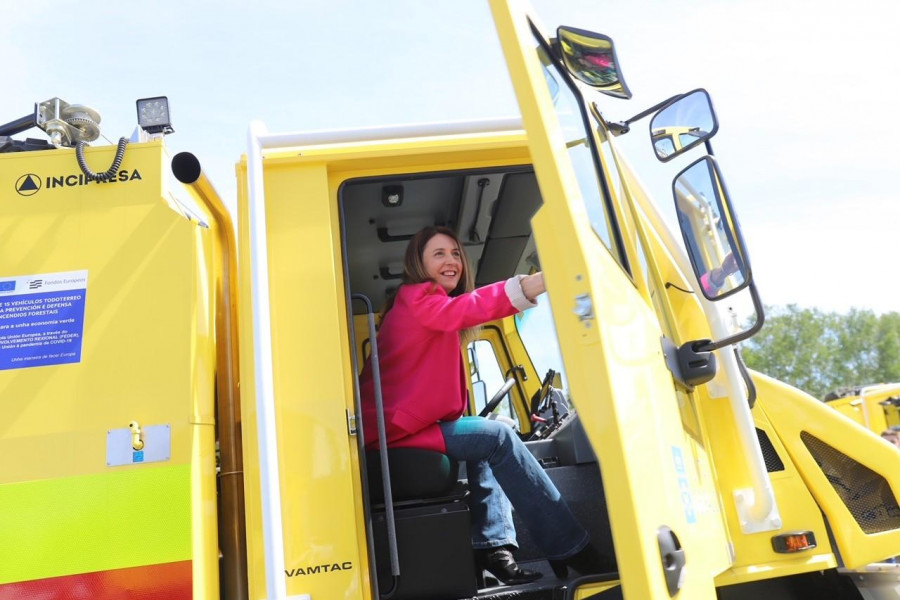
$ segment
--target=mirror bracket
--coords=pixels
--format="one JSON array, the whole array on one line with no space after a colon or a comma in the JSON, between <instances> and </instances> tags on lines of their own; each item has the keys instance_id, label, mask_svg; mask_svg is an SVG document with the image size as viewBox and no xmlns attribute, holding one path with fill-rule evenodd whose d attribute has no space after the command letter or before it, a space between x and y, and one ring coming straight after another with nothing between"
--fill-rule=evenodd
<instances>
[{"instance_id":1,"label":"mirror bracket","mask_svg":"<svg viewBox=\"0 0 900 600\"><path fill-rule=\"evenodd\" d=\"M696 386L706 383L714 378L717 370L716 356L710 351L702 350L697 347L708 344L711 340L700 340L690 341L677 348L671 340L663 336L662 343L666 364L676 381L684 386L688 391L692 391Z\"/></svg>"},{"instance_id":2,"label":"mirror bracket","mask_svg":"<svg viewBox=\"0 0 900 600\"><path fill-rule=\"evenodd\" d=\"M624 121L612 122L607 120L604 116L596 102L591 102L590 109L594 117L600 121L609 132L611 134L616 137L629 133L631 129L629 121Z\"/></svg>"},{"instance_id":3,"label":"mirror bracket","mask_svg":"<svg viewBox=\"0 0 900 600\"><path fill-rule=\"evenodd\" d=\"M630 127L627 122L606 122L606 125L609 131L615 136L619 136L630 132Z\"/></svg>"}]
</instances>

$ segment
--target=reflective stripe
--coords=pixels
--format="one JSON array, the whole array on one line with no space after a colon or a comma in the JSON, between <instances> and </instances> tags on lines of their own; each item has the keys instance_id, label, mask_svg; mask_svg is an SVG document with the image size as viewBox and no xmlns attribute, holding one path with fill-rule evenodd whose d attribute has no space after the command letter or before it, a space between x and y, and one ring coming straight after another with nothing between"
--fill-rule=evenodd
<instances>
[{"instance_id":1,"label":"reflective stripe","mask_svg":"<svg viewBox=\"0 0 900 600\"><path fill-rule=\"evenodd\" d=\"M88 573L6 584L0 584L0 600L21 600L27 598L38 598L42 600L129 600L158 598L169 600L190 600L192 596L192 565L190 560L184 561Z\"/></svg>"},{"instance_id":2,"label":"reflective stripe","mask_svg":"<svg viewBox=\"0 0 900 600\"><path fill-rule=\"evenodd\" d=\"M105 473L0 485L0 557L0 584L182 561L191 560L191 471L189 465L149 466L124 469Z\"/></svg>"}]
</instances>

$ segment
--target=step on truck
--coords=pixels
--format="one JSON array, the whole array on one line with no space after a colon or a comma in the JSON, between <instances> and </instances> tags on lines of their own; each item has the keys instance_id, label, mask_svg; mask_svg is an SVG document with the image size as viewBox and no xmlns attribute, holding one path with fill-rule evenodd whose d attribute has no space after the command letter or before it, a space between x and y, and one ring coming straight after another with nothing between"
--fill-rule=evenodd
<instances>
[{"instance_id":1,"label":"step on truck","mask_svg":"<svg viewBox=\"0 0 900 600\"><path fill-rule=\"evenodd\" d=\"M814 398L743 366L738 344L761 328L764 317L735 207L711 144L719 124L706 90L683 90L651 107L626 108L631 95L611 38L573 26L547 30L527 6L514 0L490 1L522 119L305 133L269 133L261 123L251 124L247 152L238 163L235 220L192 153L169 154L164 139L171 130L165 97L138 100L138 130L115 145L98 144L100 114L54 97L0 128L0 567L0 599L37 598L293 599L330 600L598 599L895 598L900 575L890 559L900 553L900 450ZM380 307L400 283L405 243L418 228L437 223L459 232L479 285L541 269L549 291L535 310L488 324L460 351L469 370L470 414L501 415L525 441L608 560L599 573L556 579L528 531L519 527L518 561L545 576L524 586L503 586L475 572L464 473L443 460L409 461L364 449L358 375L366 359L378 353L374 335ZM651 198L616 142L622 136L647 136L672 187L669 197ZM738 328L722 301L743 297L756 308L753 323ZM667 228L662 206L673 206L679 231Z\"/></svg>"}]
</instances>

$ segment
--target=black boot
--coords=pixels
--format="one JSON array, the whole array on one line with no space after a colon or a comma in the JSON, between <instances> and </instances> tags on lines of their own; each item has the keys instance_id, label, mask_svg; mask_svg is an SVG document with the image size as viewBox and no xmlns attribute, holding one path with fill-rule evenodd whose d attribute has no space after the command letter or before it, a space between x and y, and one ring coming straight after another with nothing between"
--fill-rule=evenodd
<instances>
[{"instance_id":1,"label":"black boot","mask_svg":"<svg viewBox=\"0 0 900 600\"><path fill-rule=\"evenodd\" d=\"M543 574L520 568L515 561L509 546L502 546L497 548L481 549L476 551L476 562L479 570L485 570L489 572L505 585L512 585L528 583L539 579Z\"/></svg>"},{"instance_id":2,"label":"black boot","mask_svg":"<svg viewBox=\"0 0 900 600\"><path fill-rule=\"evenodd\" d=\"M584 548L572 556L567 558L555 560L549 560L552 570L558 579L565 579L568 575L568 571L570 568L577 572L581 576L603 572L603 561L592 544L588 543Z\"/></svg>"}]
</instances>

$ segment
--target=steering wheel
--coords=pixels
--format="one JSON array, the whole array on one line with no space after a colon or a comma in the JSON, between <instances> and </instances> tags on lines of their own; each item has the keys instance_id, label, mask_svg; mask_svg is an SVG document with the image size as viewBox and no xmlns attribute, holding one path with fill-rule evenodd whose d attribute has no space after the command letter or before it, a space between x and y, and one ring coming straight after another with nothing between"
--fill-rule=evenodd
<instances>
[{"instance_id":1,"label":"steering wheel","mask_svg":"<svg viewBox=\"0 0 900 600\"><path fill-rule=\"evenodd\" d=\"M512 388L515 385L516 381L515 377L508 377L505 381L502 387L494 395L480 412L478 416L485 417L494 411L499 404Z\"/></svg>"}]
</instances>

